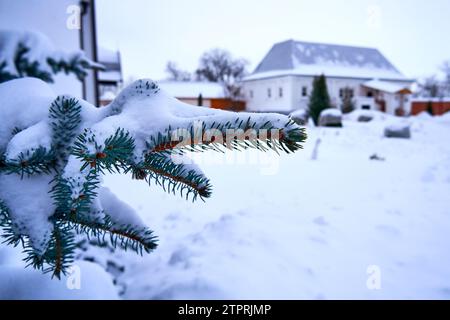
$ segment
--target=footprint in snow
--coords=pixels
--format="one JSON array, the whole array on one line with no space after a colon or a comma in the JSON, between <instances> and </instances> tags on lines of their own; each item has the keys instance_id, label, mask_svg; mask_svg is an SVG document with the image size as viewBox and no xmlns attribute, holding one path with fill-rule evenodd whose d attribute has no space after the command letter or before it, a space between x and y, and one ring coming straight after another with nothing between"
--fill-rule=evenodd
<instances>
[{"instance_id":1,"label":"footprint in snow","mask_svg":"<svg viewBox=\"0 0 450 320\"><path fill-rule=\"evenodd\" d=\"M328 223L323 216L319 216L314 219L313 220L314 223L320 226L326 226L330 225Z\"/></svg>"},{"instance_id":2,"label":"footprint in snow","mask_svg":"<svg viewBox=\"0 0 450 320\"><path fill-rule=\"evenodd\" d=\"M450 287L442 287L444 288L439 288L438 290L444 297L445 298L447 299L450 298Z\"/></svg>"},{"instance_id":3,"label":"footprint in snow","mask_svg":"<svg viewBox=\"0 0 450 320\"><path fill-rule=\"evenodd\" d=\"M402 216L403 214L397 209L389 209L385 212L387 212L387 214L397 216Z\"/></svg>"},{"instance_id":4,"label":"footprint in snow","mask_svg":"<svg viewBox=\"0 0 450 320\"><path fill-rule=\"evenodd\" d=\"M326 241L324 238L315 236L310 236L309 239L310 240L313 242L324 245L328 245L327 239Z\"/></svg>"},{"instance_id":5,"label":"footprint in snow","mask_svg":"<svg viewBox=\"0 0 450 320\"><path fill-rule=\"evenodd\" d=\"M376 228L376 230L380 231L382 233L387 236L396 237L400 236L400 232L396 227L388 225L377 225Z\"/></svg>"},{"instance_id":6,"label":"footprint in snow","mask_svg":"<svg viewBox=\"0 0 450 320\"><path fill-rule=\"evenodd\" d=\"M186 269L190 267L190 260L193 255L193 253L189 250L183 247L178 249L173 252L169 259L168 263L170 266L174 266L178 265L184 267L182 268Z\"/></svg>"},{"instance_id":7,"label":"footprint in snow","mask_svg":"<svg viewBox=\"0 0 450 320\"><path fill-rule=\"evenodd\" d=\"M305 269L304 269L306 274L311 277L314 277L315 275L315 273L311 267L305 267Z\"/></svg>"},{"instance_id":8,"label":"footprint in snow","mask_svg":"<svg viewBox=\"0 0 450 320\"><path fill-rule=\"evenodd\" d=\"M433 172L434 171L428 170L422 175L421 180L423 181L421 182L429 183L434 181L435 180L435 176Z\"/></svg>"},{"instance_id":9,"label":"footprint in snow","mask_svg":"<svg viewBox=\"0 0 450 320\"><path fill-rule=\"evenodd\" d=\"M174 221L174 220L178 220L180 218L180 214L177 212L172 212L168 214L165 218L165 220Z\"/></svg>"}]
</instances>

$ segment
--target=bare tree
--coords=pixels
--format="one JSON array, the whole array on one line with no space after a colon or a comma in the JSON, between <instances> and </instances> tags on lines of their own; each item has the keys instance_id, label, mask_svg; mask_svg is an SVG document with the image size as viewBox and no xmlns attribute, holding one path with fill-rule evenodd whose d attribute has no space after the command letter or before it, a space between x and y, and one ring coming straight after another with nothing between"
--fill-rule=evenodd
<instances>
[{"instance_id":1,"label":"bare tree","mask_svg":"<svg viewBox=\"0 0 450 320\"><path fill-rule=\"evenodd\" d=\"M201 56L199 66L196 71L197 79L221 83L224 87L226 93L230 98L235 99L242 96L241 80L247 73L246 68L248 64L246 60L241 58L235 59L228 51L221 49L213 49L206 52Z\"/></svg>"},{"instance_id":2,"label":"bare tree","mask_svg":"<svg viewBox=\"0 0 450 320\"><path fill-rule=\"evenodd\" d=\"M442 72L444 73L445 79L443 85L443 94L446 96L450 96L450 60L445 62L444 62L441 68Z\"/></svg>"},{"instance_id":3,"label":"bare tree","mask_svg":"<svg viewBox=\"0 0 450 320\"><path fill-rule=\"evenodd\" d=\"M419 83L419 95L425 97L431 98L435 98L441 96L442 94L441 85L437 78L434 76L432 76L425 79Z\"/></svg>"},{"instance_id":4,"label":"bare tree","mask_svg":"<svg viewBox=\"0 0 450 320\"><path fill-rule=\"evenodd\" d=\"M179 69L176 63L172 61L169 61L166 66L166 71L169 75L169 80L178 81L190 81L192 78L191 74L187 71L186 71Z\"/></svg>"}]
</instances>

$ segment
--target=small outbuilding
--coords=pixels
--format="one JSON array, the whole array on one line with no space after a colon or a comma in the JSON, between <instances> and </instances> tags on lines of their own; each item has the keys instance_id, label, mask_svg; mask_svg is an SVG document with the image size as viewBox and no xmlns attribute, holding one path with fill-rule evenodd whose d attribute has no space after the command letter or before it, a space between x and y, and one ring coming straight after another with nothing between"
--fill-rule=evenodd
<instances>
[{"instance_id":1,"label":"small outbuilding","mask_svg":"<svg viewBox=\"0 0 450 320\"><path fill-rule=\"evenodd\" d=\"M233 100L227 96L223 87L221 84L213 82L176 81L159 81L158 83L161 88L179 100L186 103L193 105L226 110L241 111L245 110L245 101L237 101Z\"/></svg>"}]
</instances>

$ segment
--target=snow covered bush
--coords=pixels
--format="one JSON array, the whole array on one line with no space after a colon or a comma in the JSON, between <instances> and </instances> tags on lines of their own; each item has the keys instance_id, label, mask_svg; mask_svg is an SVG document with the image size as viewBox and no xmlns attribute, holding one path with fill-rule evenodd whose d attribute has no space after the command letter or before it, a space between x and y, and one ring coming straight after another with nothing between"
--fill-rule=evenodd
<instances>
[{"instance_id":1,"label":"snow covered bush","mask_svg":"<svg viewBox=\"0 0 450 320\"><path fill-rule=\"evenodd\" d=\"M323 110L320 114L319 123L320 126L329 127L342 127L342 113L339 109L333 108Z\"/></svg>"},{"instance_id":2,"label":"snow covered bush","mask_svg":"<svg viewBox=\"0 0 450 320\"><path fill-rule=\"evenodd\" d=\"M379 122L390 121L396 117L394 116L377 110L361 109L357 109L347 114L343 114L343 119L346 120L353 122L367 122L374 121Z\"/></svg>"},{"instance_id":3,"label":"snow covered bush","mask_svg":"<svg viewBox=\"0 0 450 320\"><path fill-rule=\"evenodd\" d=\"M387 125L384 130L384 136L388 138L402 138L409 139L411 136L410 124L403 122L394 122Z\"/></svg>"},{"instance_id":4,"label":"snow covered bush","mask_svg":"<svg viewBox=\"0 0 450 320\"><path fill-rule=\"evenodd\" d=\"M373 120L373 115L369 113L364 113L366 114L362 114L358 116L357 121L360 122L369 122Z\"/></svg>"},{"instance_id":5,"label":"snow covered bush","mask_svg":"<svg viewBox=\"0 0 450 320\"><path fill-rule=\"evenodd\" d=\"M53 75L63 71L67 74L72 73L81 81L87 74L86 69L97 68L102 68L102 66L88 59L82 51L77 51L69 53L57 50L53 46L49 39L44 35L40 33L28 31L0 31L0 83L17 78L28 77L35 77L47 82L53 82Z\"/></svg>"},{"instance_id":6,"label":"snow covered bush","mask_svg":"<svg viewBox=\"0 0 450 320\"><path fill-rule=\"evenodd\" d=\"M280 150L290 153L299 150L306 138L304 130L287 117L279 114L236 113L187 105L169 96L151 80L138 80L123 90L111 104L102 108L97 108L85 101L69 96L56 96L45 82L34 78L21 78L0 84L0 118L4 120L0 130L0 226L8 244L23 246L27 264L60 277L72 263L75 252L75 234L83 234L103 240L108 238L112 245L142 253L152 251L157 245L155 236L132 209L101 184L103 173L130 173L133 179L144 180L160 186L170 193L179 193L187 199L209 198L212 188L209 180L198 167L184 156L185 151L193 151L255 148L259 150Z\"/></svg>"},{"instance_id":7,"label":"snow covered bush","mask_svg":"<svg viewBox=\"0 0 450 320\"><path fill-rule=\"evenodd\" d=\"M301 125L305 125L308 121L309 118L307 110L303 109L299 109L301 110L297 110L291 113L290 116L297 124Z\"/></svg>"}]
</instances>

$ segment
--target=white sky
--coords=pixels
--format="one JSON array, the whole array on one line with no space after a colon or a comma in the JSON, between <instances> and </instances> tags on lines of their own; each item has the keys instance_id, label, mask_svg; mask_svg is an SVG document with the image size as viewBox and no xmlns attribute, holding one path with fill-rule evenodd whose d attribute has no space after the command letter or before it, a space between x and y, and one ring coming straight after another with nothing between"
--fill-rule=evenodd
<instances>
[{"instance_id":1,"label":"white sky","mask_svg":"<svg viewBox=\"0 0 450 320\"><path fill-rule=\"evenodd\" d=\"M165 77L165 66L168 60L176 61L181 68L193 71L202 52L215 47L225 48L236 56L243 57L250 61L250 72L258 64L274 43L289 39L361 46L376 47L404 74L413 78L434 74L444 60L450 60L450 0L126 0L97 0L98 42L109 49L121 49L125 79L131 76L158 79Z\"/></svg>"}]
</instances>

